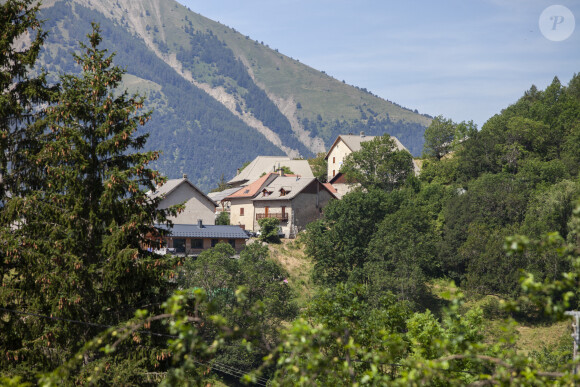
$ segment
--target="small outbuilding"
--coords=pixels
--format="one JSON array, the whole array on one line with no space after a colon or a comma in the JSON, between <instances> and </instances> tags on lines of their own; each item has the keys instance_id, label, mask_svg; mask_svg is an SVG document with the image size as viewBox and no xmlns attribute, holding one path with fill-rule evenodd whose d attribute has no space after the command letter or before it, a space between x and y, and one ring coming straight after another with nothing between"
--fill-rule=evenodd
<instances>
[{"instance_id":1,"label":"small outbuilding","mask_svg":"<svg viewBox=\"0 0 580 387\"><path fill-rule=\"evenodd\" d=\"M228 225L205 225L201 220L194 224L174 224L170 231L170 235L163 237L167 251L178 255L195 256L199 255L203 251L209 249L221 242L230 244L238 254L243 249L249 236L241 227ZM157 224L157 228L167 230L167 226Z\"/></svg>"}]
</instances>

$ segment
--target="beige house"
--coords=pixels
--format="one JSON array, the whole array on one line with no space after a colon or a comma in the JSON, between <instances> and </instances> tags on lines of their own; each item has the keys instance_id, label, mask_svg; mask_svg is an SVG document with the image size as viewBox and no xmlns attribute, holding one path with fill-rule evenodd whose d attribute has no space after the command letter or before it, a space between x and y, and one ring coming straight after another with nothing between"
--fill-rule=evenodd
<instances>
[{"instance_id":1,"label":"beige house","mask_svg":"<svg viewBox=\"0 0 580 387\"><path fill-rule=\"evenodd\" d=\"M230 224L237 225L247 230L259 231L259 220L265 218L277 218L280 222L281 232L288 238L294 238L298 232L304 229L308 223L320 218L323 209L331 199L336 198L334 189L328 185L322 183L313 177L309 178L271 173L243 188L223 200L229 200L231 204L230 219Z\"/></svg>"},{"instance_id":2,"label":"beige house","mask_svg":"<svg viewBox=\"0 0 580 387\"><path fill-rule=\"evenodd\" d=\"M353 187L345 182L340 170L345 159L350 153L358 151L362 148L361 143L373 140L377 136L366 136L362 131L359 135L339 135L330 148L325 158L327 161L327 180L338 192L337 196L340 198L350 191ZM404 150L408 151L400 141L392 135L391 138L395 143L397 150ZM418 174L420 170L418 162L413 161L415 174Z\"/></svg>"},{"instance_id":3,"label":"beige house","mask_svg":"<svg viewBox=\"0 0 580 387\"><path fill-rule=\"evenodd\" d=\"M164 209L174 205L184 203L185 207L184 211L174 217L169 218L174 224L197 224L200 220L207 225L215 225L215 217L216 203L212 200L187 179L186 174L180 179L171 179L161 186L154 192L148 192L151 197L164 197L158 208Z\"/></svg>"},{"instance_id":4,"label":"beige house","mask_svg":"<svg viewBox=\"0 0 580 387\"><path fill-rule=\"evenodd\" d=\"M234 193L221 200L229 203L230 211L230 225L238 225L243 229L253 231L255 230L254 223L255 221L254 208L252 200L260 191L262 187L272 182L279 174L271 173L261 177L253 183L239 189Z\"/></svg>"}]
</instances>

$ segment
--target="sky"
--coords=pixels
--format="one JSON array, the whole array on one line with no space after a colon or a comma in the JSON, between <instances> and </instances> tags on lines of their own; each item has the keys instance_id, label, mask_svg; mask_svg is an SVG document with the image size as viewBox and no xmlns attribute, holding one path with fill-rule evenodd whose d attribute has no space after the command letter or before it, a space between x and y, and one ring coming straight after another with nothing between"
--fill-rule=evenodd
<instances>
[{"instance_id":1,"label":"sky","mask_svg":"<svg viewBox=\"0 0 580 387\"><path fill-rule=\"evenodd\" d=\"M566 85L575 73L580 73L580 0L413 0L178 0L193 11L237 30L303 63L349 84L366 89L380 97L433 116L442 115L457 122L473 120L480 128L485 121L519 99L533 85L544 90L556 76Z\"/></svg>"}]
</instances>

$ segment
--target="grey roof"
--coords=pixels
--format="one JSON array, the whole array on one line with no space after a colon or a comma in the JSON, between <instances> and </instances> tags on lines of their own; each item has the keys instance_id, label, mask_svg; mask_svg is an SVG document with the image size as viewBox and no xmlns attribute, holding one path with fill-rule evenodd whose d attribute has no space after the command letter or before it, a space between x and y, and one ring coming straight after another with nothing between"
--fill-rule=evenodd
<instances>
[{"instance_id":1,"label":"grey roof","mask_svg":"<svg viewBox=\"0 0 580 387\"><path fill-rule=\"evenodd\" d=\"M227 182L230 184L242 184L248 182L252 182L260 178L265 173L273 172L276 168L284 166L288 167L293 173L302 177L314 177L313 173L307 160L293 160L286 156L258 156L237 175Z\"/></svg>"},{"instance_id":2,"label":"grey roof","mask_svg":"<svg viewBox=\"0 0 580 387\"><path fill-rule=\"evenodd\" d=\"M171 230L171 237L178 237L203 238L228 239L247 239L249 238L245 231L241 227L234 225L204 225L200 228L198 224L174 224ZM169 229L164 225L156 225L157 228L162 229Z\"/></svg>"},{"instance_id":3,"label":"grey roof","mask_svg":"<svg viewBox=\"0 0 580 387\"><path fill-rule=\"evenodd\" d=\"M236 188L231 188L218 192L209 192L207 196L214 201L214 202L219 204L224 198L240 190L240 187L234 187Z\"/></svg>"},{"instance_id":4,"label":"grey roof","mask_svg":"<svg viewBox=\"0 0 580 387\"><path fill-rule=\"evenodd\" d=\"M197 191L204 197L213 204L216 203L204 193L201 190L185 177L178 179L169 179L166 183L159 187L154 191L147 192L148 195L154 198L161 196L167 196L180 185L185 183L190 185L193 189Z\"/></svg>"},{"instance_id":5,"label":"grey roof","mask_svg":"<svg viewBox=\"0 0 580 387\"><path fill-rule=\"evenodd\" d=\"M258 193L258 195L252 200L255 201L290 200L294 198L308 186L318 179L314 178L300 178L287 176L277 177L277 178ZM262 196L262 191L265 189L272 193L267 196ZM283 197L280 193L283 188L287 192ZM322 189L328 190L326 187Z\"/></svg>"}]
</instances>

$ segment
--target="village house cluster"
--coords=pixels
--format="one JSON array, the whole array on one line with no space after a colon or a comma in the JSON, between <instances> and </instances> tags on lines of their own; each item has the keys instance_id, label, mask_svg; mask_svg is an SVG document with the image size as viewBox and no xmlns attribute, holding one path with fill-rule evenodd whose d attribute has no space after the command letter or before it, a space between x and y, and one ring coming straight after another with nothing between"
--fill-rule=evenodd
<instances>
[{"instance_id":1,"label":"village house cluster","mask_svg":"<svg viewBox=\"0 0 580 387\"><path fill-rule=\"evenodd\" d=\"M341 198L352 189L352 185L346 183L340 171L343 161L347 155L361 149L361 143L372 140L375 136L361 135L339 135L325 156L328 164L327 175L327 183L322 183L314 176L307 160L295 160L282 156L259 156L227 182L229 187L222 191L205 194L194 185L185 174L182 178L170 180L149 195L162 198L159 208L166 208L176 204L184 204L185 208L177 217L169 218L174 224L170 235L165 238L166 248L173 253L195 256L221 242L229 243L237 252L241 251L249 237L260 231L259 220L265 218L275 218L279 220L279 234L285 238L295 238L300 231L304 230L307 224L320 218L324 207L332 200ZM215 219L222 212L229 212L230 225L215 225ZM392 137L399 151L406 149L396 138Z\"/></svg>"}]
</instances>

